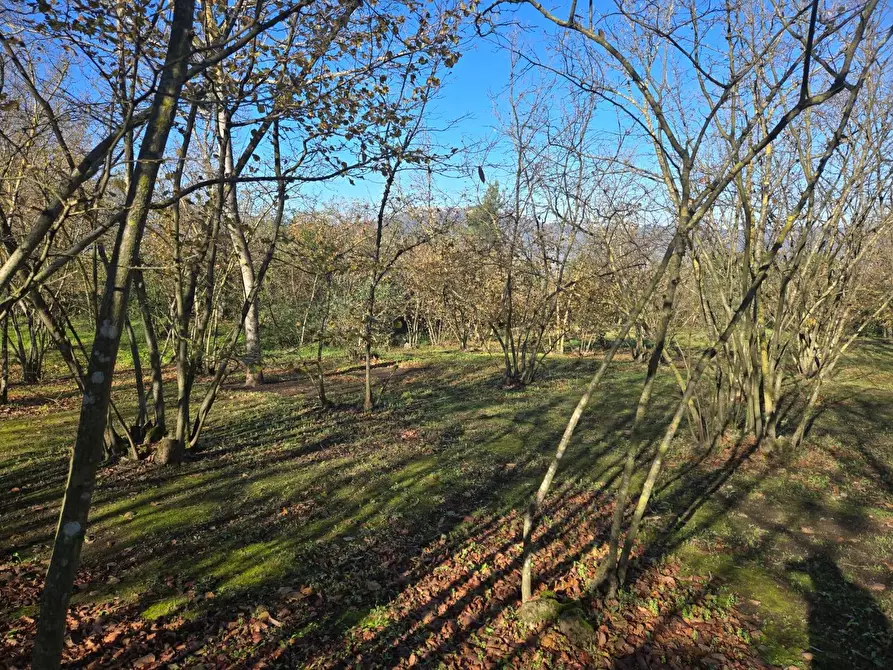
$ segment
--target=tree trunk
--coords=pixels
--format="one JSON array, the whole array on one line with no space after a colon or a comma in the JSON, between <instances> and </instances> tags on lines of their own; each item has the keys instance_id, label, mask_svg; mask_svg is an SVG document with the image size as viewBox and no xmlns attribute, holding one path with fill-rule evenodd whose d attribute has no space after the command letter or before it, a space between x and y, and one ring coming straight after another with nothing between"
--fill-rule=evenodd
<instances>
[{"instance_id":1,"label":"tree trunk","mask_svg":"<svg viewBox=\"0 0 893 670\"><path fill-rule=\"evenodd\" d=\"M566 329L569 318L569 308L565 310L564 314L562 315L558 301L556 297L556 318L558 330L558 337L556 349L557 353L561 355L565 354L566 333Z\"/></svg>"},{"instance_id":2,"label":"tree trunk","mask_svg":"<svg viewBox=\"0 0 893 670\"><path fill-rule=\"evenodd\" d=\"M145 428L148 418L147 399L145 391L145 385L140 358L140 354L135 332L129 316L125 316L125 325L127 332L134 368L134 375L138 401L138 411L135 423L130 429L130 435L135 443L142 443L145 433Z\"/></svg>"},{"instance_id":3,"label":"tree trunk","mask_svg":"<svg viewBox=\"0 0 893 670\"><path fill-rule=\"evenodd\" d=\"M321 407L327 407L328 405L325 388L325 374L322 362L325 340L325 334L331 302L331 273L328 273L326 279L326 292L324 306L318 338L317 347L316 364L318 379L318 397Z\"/></svg>"},{"instance_id":4,"label":"tree trunk","mask_svg":"<svg viewBox=\"0 0 893 670\"><path fill-rule=\"evenodd\" d=\"M525 514L522 535L522 601L526 602L532 597L533 583L532 567L533 547L532 539L539 512L548 493L562 459L585 409L615 356L661 281L675 251L675 246L671 242L655 272L647 289L628 317L580 399L569 420L558 444L552 460L536 493L531 499Z\"/></svg>"},{"instance_id":5,"label":"tree trunk","mask_svg":"<svg viewBox=\"0 0 893 670\"><path fill-rule=\"evenodd\" d=\"M256 297L250 305L245 322L245 333L246 351L245 358L247 367L245 383L247 387L255 387L264 383L260 336L259 305L259 301Z\"/></svg>"},{"instance_id":6,"label":"tree trunk","mask_svg":"<svg viewBox=\"0 0 893 670\"><path fill-rule=\"evenodd\" d=\"M80 558L98 467L102 457L102 443L111 396L112 379L128 302L131 268L136 262L154 188L185 77L192 38L192 28L195 0L174 0L171 30L165 61L151 109L127 201L128 209L126 219L119 230L105 288L87 374L77 434L70 462L69 473L51 557L41 598L32 667L36 670L59 668L65 634L67 609Z\"/></svg>"},{"instance_id":7,"label":"tree trunk","mask_svg":"<svg viewBox=\"0 0 893 670\"><path fill-rule=\"evenodd\" d=\"M319 274L315 272L310 294L301 324L298 349L300 349L304 346L306 329L307 323L316 293L319 278ZM295 302L297 302L297 296L295 296Z\"/></svg>"},{"instance_id":8,"label":"tree trunk","mask_svg":"<svg viewBox=\"0 0 893 670\"><path fill-rule=\"evenodd\" d=\"M364 390L364 410L368 412L374 408L374 401L372 391L371 357L372 349L373 326L375 299L375 281L373 277L372 283L367 301L367 310L364 329L364 357L365 367Z\"/></svg>"},{"instance_id":9,"label":"tree trunk","mask_svg":"<svg viewBox=\"0 0 893 670\"><path fill-rule=\"evenodd\" d=\"M166 433L165 407L161 359L156 332L146 289L144 276L142 270L136 270L134 274L134 282L144 330L144 334L148 351L152 378L152 391L154 418L155 422L149 437L149 442L155 442L161 439Z\"/></svg>"},{"instance_id":10,"label":"tree trunk","mask_svg":"<svg viewBox=\"0 0 893 670\"><path fill-rule=\"evenodd\" d=\"M276 177L278 182L276 215L273 220L273 227L269 245L257 271L255 284L252 293L245 297L240 314L227 340L220 351L218 366L213 379L203 398L189 436L189 445L194 446L197 442L209 413L215 401L222 382L227 372L228 362L237 343L251 305L256 304L257 292L262 283L274 255L277 242L284 215L286 196L286 186L282 178L279 125L278 121L274 121L272 142ZM198 332L202 334L207 326L213 305L208 301L204 314L197 327ZM213 265L217 247L212 247L209 262L208 275L213 278ZM213 288L213 281L208 281L209 291Z\"/></svg>"},{"instance_id":11,"label":"tree trunk","mask_svg":"<svg viewBox=\"0 0 893 670\"><path fill-rule=\"evenodd\" d=\"M244 321L246 378L245 385L250 388L263 384L262 358L261 357L259 291L255 290L257 280L251 252L240 215L235 184L226 189L224 203L224 216L238 259L244 297L254 296ZM236 177L228 112L221 107L218 113L218 131L220 135L221 149L224 154L224 177Z\"/></svg>"},{"instance_id":12,"label":"tree trunk","mask_svg":"<svg viewBox=\"0 0 893 670\"><path fill-rule=\"evenodd\" d=\"M4 405L8 403L9 369L8 330L8 313L0 321L0 405Z\"/></svg>"},{"instance_id":13,"label":"tree trunk","mask_svg":"<svg viewBox=\"0 0 893 670\"><path fill-rule=\"evenodd\" d=\"M367 304L366 321L364 330L365 368L364 401L364 411L371 411L374 407L374 401L372 393L371 365L371 357L375 303L377 286L384 276L379 267L381 259L382 243L385 214L391 190L396 177L399 158L397 164L389 172L384 187L376 219L376 230L375 243Z\"/></svg>"},{"instance_id":14,"label":"tree trunk","mask_svg":"<svg viewBox=\"0 0 893 670\"><path fill-rule=\"evenodd\" d=\"M622 524L625 515L631 482L635 467L635 461L641 449L641 429L649 407L657 372L663 355L670 322L674 313L676 291L680 280L681 265L685 249L683 240L677 235L674 253L670 263L668 284L664 295L661 319L654 346L649 359L646 376L639 398L627 448L620 486L617 494L610 536L608 556L604 559L603 580L607 581L609 597L614 597L618 586L617 573L617 562ZM687 223L687 217L683 217L682 221Z\"/></svg>"}]
</instances>

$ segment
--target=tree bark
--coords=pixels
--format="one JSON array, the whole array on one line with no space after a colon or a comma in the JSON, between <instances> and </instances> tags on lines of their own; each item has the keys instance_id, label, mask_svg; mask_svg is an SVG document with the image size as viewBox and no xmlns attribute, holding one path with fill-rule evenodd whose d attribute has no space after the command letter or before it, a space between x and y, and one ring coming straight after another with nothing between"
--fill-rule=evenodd
<instances>
[{"instance_id":1,"label":"tree bark","mask_svg":"<svg viewBox=\"0 0 893 670\"><path fill-rule=\"evenodd\" d=\"M317 347L316 364L318 379L318 397L321 407L327 407L329 403L326 395L325 386L325 374L322 359L325 343L325 334L331 303L331 290L332 276L330 271L326 277L326 282L324 306L318 337Z\"/></svg>"},{"instance_id":2,"label":"tree bark","mask_svg":"<svg viewBox=\"0 0 893 670\"><path fill-rule=\"evenodd\" d=\"M173 15L165 62L154 98L127 201L129 205L126 220L119 230L104 292L81 406L80 419L52 553L41 598L32 667L36 670L59 668L65 634L67 609L80 558L98 467L102 457L103 435L110 403L112 379L126 313L132 266L136 264L154 187L186 74L192 38L192 29L195 0L174 0Z\"/></svg>"},{"instance_id":3,"label":"tree bark","mask_svg":"<svg viewBox=\"0 0 893 670\"><path fill-rule=\"evenodd\" d=\"M166 433L165 407L161 358L158 341L145 284L145 280L142 270L136 270L133 277L135 289L140 310L149 357L152 381L152 389L153 409L155 422L149 437L150 442L155 442L161 439Z\"/></svg>"},{"instance_id":4,"label":"tree bark","mask_svg":"<svg viewBox=\"0 0 893 670\"><path fill-rule=\"evenodd\" d=\"M379 268L381 258L382 242L385 216L391 190L395 180L400 161L399 156L395 164L389 171L385 184L376 219L376 232L373 262L367 299L364 330L365 375L364 388L364 410L368 412L374 408L374 401L372 390L371 357L374 328L376 297L377 287L384 275Z\"/></svg>"},{"instance_id":5,"label":"tree bark","mask_svg":"<svg viewBox=\"0 0 893 670\"><path fill-rule=\"evenodd\" d=\"M372 367L371 363L375 298L375 278L373 277L367 300L367 309L364 327L364 366L365 370L364 379L364 410L368 412L374 408L374 400L372 390Z\"/></svg>"},{"instance_id":6,"label":"tree bark","mask_svg":"<svg viewBox=\"0 0 893 670\"><path fill-rule=\"evenodd\" d=\"M223 205L224 218L238 259L244 297L254 296L244 322L245 343L246 387L255 387L263 383L263 372L261 355L259 293L255 288L257 281L253 260L239 209L236 186L234 184L226 189ZM228 112L221 106L218 112L218 125L219 139L224 160L224 177L237 177L233 154Z\"/></svg>"},{"instance_id":7,"label":"tree bark","mask_svg":"<svg viewBox=\"0 0 893 670\"><path fill-rule=\"evenodd\" d=\"M278 183L276 212L272 224L272 231L269 244L258 268L252 293L245 297L239 317L220 353L218 366L213 379L203 399L189 435L189 445L194 446L197 442L209 413L216 399L221 384L227 373L228 362L237 342L249 310L255 299L274 255L284 215L285 205L287 199L285 182L281 179L282 173L282 166L279 125L278 121L273 121L272 143L275 171ZM199 334L203 333L210 316L211 304L207 304L205 315L198 325ZM209 264L209 276L213 276L212 269L216 247L212 247ZM209 292L213 287L213 280L209 284Z\"/></svg>"},{"instance_id":8,"label":"tree bark","mask_svg":"<svg viewBox=\"0 0 893 670\"><path fill-rule=\"evenodd\" d=\"M532 497L525 515L522 536L522 601L526 602L532 597L533 583L532 567L533 545L532 539L540 509L549 491L560 464L583 413L616 354L644 309L663 277L675 251L674 245L670 243L647 289L631 312L580 399L567 424L548 469L535 495Z\"/></svg>"},{"instance_id":9,"label":"tree bark","mask_svg":"<svg viewBox=\"0 0 893 670\"><path fill-rule=\"evenodd\" d=\"M0 320L0 405L4 405L8 403L9 369L8 330L8 312Z\"/></svg>"},{"instance_id":10,"label":"tree bark","mask_svg":"<svg viewBox=\"0 0 893 670\"><path fill-rule=\"evenodd\" d=\"M680 279L681 264L685 251L685 244L678 232L674 244L674 253L670 262L668 282L663 301L661 320L648 363L646 377L639 398L627 448L620 486L617 494L609 542L609 552L604 561L602 570L603 578L596 581L607 581L609 597L614 597L618 586L617 573L617 560L623 519L625 515L631 482L635 467L635 461L641 449L641 429L649 407L657 372L663 355L670 322L674 313L676 292ZM683 214L683 223L687 221L687 216ZM679 229L685 229L684 223Z\"/></svg>"},{"instance_id":11,"label":"tree bark","mask_svg":"<svg viewBox=\"0 0 893 670\"><path fill-rule=\"evenodd\" d=\"M133 376L136 387L137 409L136 422L130 429L130 435L135 442L142 442L146 429L146 422L149 417L149 408L146 399L146 383L143 377L143 366L140 360L140 347L129 316L124 316L124 326L127 330L127 339L130 344L130 356L133 360Z\"/></svg>"}]
</instances>

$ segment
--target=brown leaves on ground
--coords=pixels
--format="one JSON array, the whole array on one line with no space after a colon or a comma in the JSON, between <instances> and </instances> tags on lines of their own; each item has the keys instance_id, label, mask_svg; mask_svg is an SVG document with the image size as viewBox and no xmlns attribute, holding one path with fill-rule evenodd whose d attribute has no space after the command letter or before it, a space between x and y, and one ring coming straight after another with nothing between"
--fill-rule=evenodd
<instances>
[{"instance_id":1,"label":"brown leaves on ground","mask_svg":"<svg viewBox=\"0 0 893 670\"><path fill-rule=\"evenodd\" d=\"M150 621L140 615L158 594L144 593L134 603L118 599L89 605L76 596L71 612L64 661L70 666L155 668L164 667L438 667L479 669L496 667L633 668L765 668L752 652L748 642L760 638L753 621L730 606L716 608L711 582L682 576L674 563L647 563L617 599L590 598L583 594L587 576L593 574L604 548L605 531L612 504L590 493L566 493L553 502L539 535L536 563L541 595L548 586L564 613L555 621L529 625L518 620L520 518L516 513L466 518L466 525L427 543L397 527L338 555L319 556L318 569L332 580L323 591L306 584L287 584L234 598L202 599L203 608L188 618L176 613ZM7 614L19 609L19 617L4 616L0 629L4 667L26 667L30 654L43 567L32 564L0 566L0 596ZM83 570L78 577L78 594L88 594L117 576L107 572ZM348 574L344 564L369 566L365 574Z\"/></svg>"}]
</instances>

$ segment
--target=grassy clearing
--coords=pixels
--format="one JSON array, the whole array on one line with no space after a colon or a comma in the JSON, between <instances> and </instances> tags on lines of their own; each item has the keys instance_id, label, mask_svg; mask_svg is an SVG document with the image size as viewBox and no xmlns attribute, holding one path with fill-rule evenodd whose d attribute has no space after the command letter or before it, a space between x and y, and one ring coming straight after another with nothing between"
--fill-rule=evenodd
<instances>
[{"instance_id":1,"label":"grassy clearing","mask_svg":"<svg viewBox=\"0 0 893 670\"><path fill-rule=\"evenodd\" d=\"M893 660L893 469L892 405L893 401L893 352L886 346L867 342L851 355L842 375L828 392L804 452L787 456L767 457L759 453L743 468L733 474L670 541L690 571L717 575L745 599L746 608L758 613L765 621L761 651L772 664L824 668L855 667L888 667ZM673 507L672 498L686 498L681 482L675 494L668 494L665 505Z\"/></svg>"},{"instance_id":2,"label":"grassy clearing","mask_svg":"<svg viewBox=\"0 0 893 670\"><path fill-rule=\"evenodd\" d=\"M592 359L554 359L541 380L523 391L501 389L498 360L483 355L430 351L406 354L398 372L382 374L377 383L386 383L380 409L370 416L359 411L361 373L350 372L331 378L332 410L315 409L309 384L288 364L269 376L276 381L259 391L225 390L203 443L180 468L159 468L147 463L122 463L102 471L83 560L88 571L113 566L113 575L76 593L76 604L128 603L147 621L193 620L211 609L293 589L324 594L338 617L304 622L288 631L289 644L341 645L354 636L396 627L388 574L398 565L422 579L426 547L446 542L463 568L487 576L495 558L480 558L474 538L493 516L505 515L524 504L536 484L593 365ZM683 619L721 618L731 604L760 617L762 636L748 641L769 664L806 667L889 667L892 662L893 446L893 352L874 344L858 349L826 401L811 437L809 450L788 459L759 452L737 468L735 445L726 446L693 471L679 475L691 455L680 442L653 505L648 546L654 559L680 558L685 572L716 580L709 605L680 605ZM77 415L76 398L61 385L14 389L13 398L29 410L4 418L0 432L0 544L13 561L46 560ZM585 416L560 478L594 492L614 484L642 369L623 361L614 367L597 402ZM653 597L629 592L617 607L660 609ZM369 553L382 542L398 548L377 563L369 564ZM123 381L117 396L124 406L133 390ZM44 410L40 400L54 396L56 409ZM672 398L672 380L665 378L663 398ZM11 620L24 614L19 608L0 615Z\"/></svg>"}]
</instances>

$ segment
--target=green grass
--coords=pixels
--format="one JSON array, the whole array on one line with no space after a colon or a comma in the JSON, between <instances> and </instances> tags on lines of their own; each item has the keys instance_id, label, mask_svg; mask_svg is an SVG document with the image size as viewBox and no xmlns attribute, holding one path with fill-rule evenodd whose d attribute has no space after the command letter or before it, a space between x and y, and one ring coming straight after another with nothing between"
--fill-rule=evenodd
<instances>
[{"instance_id":1,"label":"green grass","mask_svg":"<svg viewBox=\"0 0 893 670\"><path fill-rule=\"evenodd\" d=\"M142 612L142 616L148 620L152 620L167 616L170 616L185 609L190 600L185 596L174 596L157 602L151 605Z\"/></svg>"},{"instance_id":2,"label":"green grass","mask_svg":"<svg viewBox=\"0 0 893 670\"><path fill-rule=\"evenodd\" d=\"M804 449L786 459L756 456L750 466L735 474L713 497L709 498L673 540L683 563L694 574L715 574L753 604L749 607L765 621L760 647L769 663L807 667L803 652L813 655L813 667L886 667L893 656L893 562L893 527L887 522L893 502L893 437L890 433L893 401L893 349L870 341L855 349L838 379L825 392L826 401ZM685 483L667 498L684 498Z\"/></svg>"},{"instance_id":3,"label":"green grass","mask_svg":"<svg viewBox=\"0 0 893 670\"><path fill-rule=\"evenodd\" d=\"M407 532L420 543L461 536L476 518L515 509L527 503L595 363L570 357L550 359L541 380L521 391L501 388L499 358L473 353L399 351L402 370L388 381L378 410L370 416L360 412L360 373L336 375L329 381L333 410L317 410L308 382L290 368L288 351L268 357L282 366L262 392L224 391L199 449L178 469L128 463L101 472L83 559L86 566L119 565L122 582L77 596L81 602L105 602L117 597L132 601L146 620L193 615L208 604L183 593L214 593L214 604L307 584L340 602L344 620L313 625L369 632L387 624L375 590L366 587L379 568L355 564L371 536ZM717 472L705 465L673 484L674 469L686 465L686 446L676 446L656 500L647 540L655 545L674 517L693 507L689 522L662 538L661 551L678 556L691 574L711 575L728 589L716 598L713 616L722 616L724 598L731 598L764 621L758 644L764 659L777 665L804 665L803 651L834 668L856 643L865 663L884 660L893 606L890 581L893 447L893 353L875 344L857 348L835 386L810 438L810 449L788 462L758 455L705 500L697 498ZM14 400L40 406L0 422L0 547L25 559L46 559L77 419L77 398L61 384L14 389ZM642 371L635 363L617 362L584 418L558 478L588 487L611 486L616 479ZM675 393L673 380L663 376L648 438L658 434ZM115 394L123 409L131 412L133 389L125 381ZM334 368L346 363L337 352L326 352ZM279 394L286 385L297 392Z\"/></svg>"}]
</instances>

